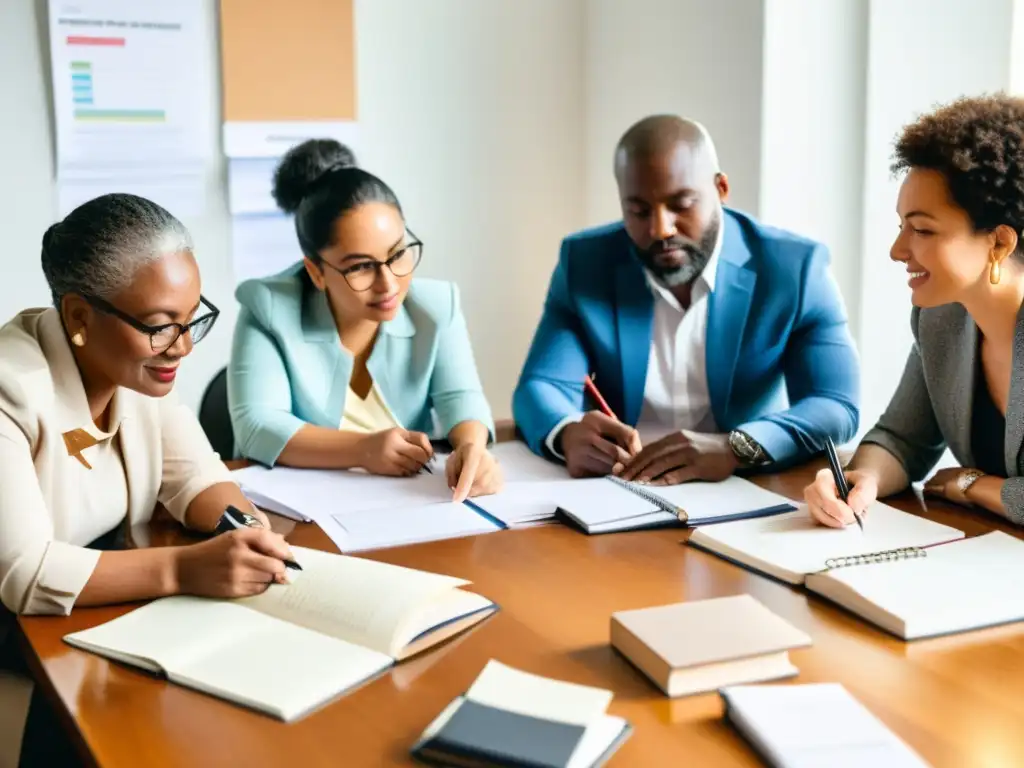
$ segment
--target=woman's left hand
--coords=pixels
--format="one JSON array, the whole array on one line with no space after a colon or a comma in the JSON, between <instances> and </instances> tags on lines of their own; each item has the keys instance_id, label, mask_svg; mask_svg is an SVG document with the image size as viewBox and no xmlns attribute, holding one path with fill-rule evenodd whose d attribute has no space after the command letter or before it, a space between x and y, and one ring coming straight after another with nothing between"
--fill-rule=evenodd
<instances>
[{"instance_id":1,"label":"woman's left hand","mask_svg":"<svg viewBox=\"0 0 1024 768\"><path fill-rule=\"evenodd\" d=\"M939 470L932 477L925 481L924 489L925 494L940 497L950 502L962 505L970 505L971 503L962 487L961 478L966 479L967 473L974 471L961 467L953 467Z\"/></svg>"},{"instance_id":2,"label":"woman's left hand","mask_svg":"<svg viewBox=\"0 0 1024 768\"><path fill-rule=\"evenodd\" d=\"M461 502L471 497L493 494L501 489L503 481L501 470L497 461L483 444L471 442L460 445L448 458L446 466L447 485L454 491L454 501Z\"/></svg>"}]
</instances>

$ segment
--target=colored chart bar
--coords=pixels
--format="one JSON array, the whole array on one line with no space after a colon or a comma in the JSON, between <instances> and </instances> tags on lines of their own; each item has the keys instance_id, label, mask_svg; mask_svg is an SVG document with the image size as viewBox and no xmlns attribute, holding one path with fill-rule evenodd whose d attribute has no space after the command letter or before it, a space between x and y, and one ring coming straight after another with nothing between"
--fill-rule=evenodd
<instances>
[{"instance_id":1,"label":"colored chart bar","mask_svg":"<svg viewBox=\"0 0 1024 768\"><path fill-rule=\"evenodd\" d=\"M74 72L90 72L92 67L91 62L77 61L73 61L70 65L71 70Z\"/></svg>"},{"instance_id":2,"label":"colored chart bar","mask_svg":"<svg viewBox=\"0 0 1024 768\"><path fill-rule=\"evenodd\" d=\"M162 110L110 110L76 109L74 115L75 121L102 122L166 122L166 113Z\"/></svg>"},{"instance_id":3,"label":"colored chart bar","mask_svg":"<svg viewBox=\"0 0 1024 768\"><path fill-rule=\"evenodd\" d=\"M69 46L96 46L123 47L125 44L125 38L111 37L73 36L68 36L66 41Z\"/></svg>"}]
</instances>

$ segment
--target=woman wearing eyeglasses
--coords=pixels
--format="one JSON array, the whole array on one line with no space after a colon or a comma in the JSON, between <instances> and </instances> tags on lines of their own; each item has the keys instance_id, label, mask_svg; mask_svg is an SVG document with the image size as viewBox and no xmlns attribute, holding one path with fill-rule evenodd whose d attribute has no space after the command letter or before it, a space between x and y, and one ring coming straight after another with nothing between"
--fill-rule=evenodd
<instances>
[{"instance_id":1,"label":"woman wearing eyeglasses","mask_svg":"<svg viewBox=\"0 0 1024 768\"><path fill-rule=\"evenodd\" d=\"M361 468L376 474L399 476L417 474L432 457L430 434L446 436L454 449L445 471L456 500L496 492L501 484L500 468L486 448L493 434L493 418L481 387L456 286L449 283L412 277L423 255L423 245L407 227L397 196L381 179L355 166L353 154L333 140L310 140L292 149L283 159L275 175L273 195L284 212L293 213L303 261L277 275L241 284L236 294L242 306L237 323L228 380L230 405L236 443L242 455L265 465L323 468Z\"/></svg>"},{"instance_id":2,"label":"woman wearing eyeglasses","mask_svg":"<svg viewBox=\"0 0 1024 768\"><path fill-rule=\"evenodd\" d=\"M260 593L271 583L286 581L283 559L291 557L283 538L263 528L240 530L188 546L118 550L128 525L147 522L158 502L187 527L211 532L229 505L250 511L266 525L266 519L253 510L208 442L192 412L174 400L172 390L180 362L214 325L218 311L200 295L200 279L188 231L156 203L130 195L113 193L85 203L44 233L41 262L53 299L53 308L24 310L0 329L0 601L0 670L14 666L12 614L69 614L75 606L110 604L175 594L235 597ZM22 753L22 765L62 765L67 754L43 700L36 698L31 706Z\"/></svg>"}]
</instances>

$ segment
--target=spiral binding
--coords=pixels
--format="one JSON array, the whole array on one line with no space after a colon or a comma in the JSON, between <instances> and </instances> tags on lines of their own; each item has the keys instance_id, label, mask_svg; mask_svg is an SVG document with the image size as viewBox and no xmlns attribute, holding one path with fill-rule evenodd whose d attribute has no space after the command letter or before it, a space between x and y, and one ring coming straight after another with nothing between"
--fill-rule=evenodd
<instances>
[{"instance_id":1,"label":"spiral binding","mask_svg":"<svg viewBox=\"0 0 1024 768\"><path fill-rule=\"evenodd\" d=\"M871 564L927 557L927 551L919 547L907 547L896 549L858 555L826 559L825 566L826 570L865 564Z\"/></svg>"},{"instance_id":2,"label":"spiral binding","mask_svg":"<svg viewBox=\"0 0 1024 768\"><path fill-rule=\"evenodd\" d=\"M674 507L670 505L662 498L652 491L650 491L635 483L613 476L608 476L607 478L639 497L653 504L661 510L674 514L678 514L678 510Z\"/></svg>"}]
</instances>

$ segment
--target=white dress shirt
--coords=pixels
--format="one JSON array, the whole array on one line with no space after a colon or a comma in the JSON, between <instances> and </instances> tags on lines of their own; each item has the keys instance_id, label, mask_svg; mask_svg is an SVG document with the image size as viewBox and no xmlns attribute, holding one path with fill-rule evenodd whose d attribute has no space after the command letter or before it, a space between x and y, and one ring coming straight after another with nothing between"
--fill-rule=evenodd
<instances>
[{"instance_id":1,"label":"white dress shirt","mask_svg":"<svg viewBox=\"0 0 1024 768\"><path fill-rule=\"evenodd\" d=\"M686 429L704 432L718 432L711 408L706 366L708 298L713 289L725 229L721 226L710 258L702 273L693 282L690 305L685 310L669 289L646 269L645 273L654 301L651 341L641 414L637 428L645 445L670 433ZM566 416L546 437L546 446L553 455L564 458L555 448L555 439L565 425L581 420L583 413Z\"/></svg>"}]
</instances>

